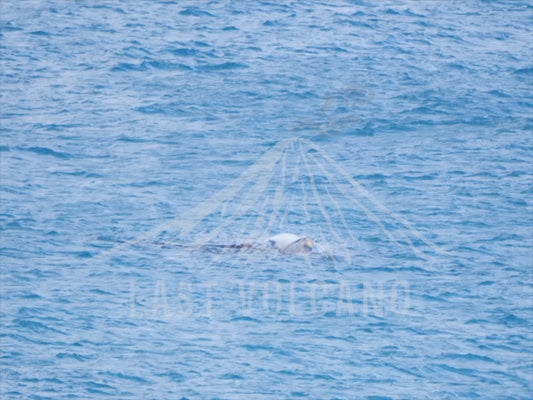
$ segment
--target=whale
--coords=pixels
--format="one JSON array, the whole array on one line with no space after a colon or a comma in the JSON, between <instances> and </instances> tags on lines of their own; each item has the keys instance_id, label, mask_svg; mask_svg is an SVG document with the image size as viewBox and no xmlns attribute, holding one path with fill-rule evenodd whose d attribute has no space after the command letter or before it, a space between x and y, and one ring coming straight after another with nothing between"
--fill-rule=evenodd
<instances>
[{"instance_id":1,"label":"whale","mask_svg":"<svg viewBox=\"0 0 533 400\"><path fill-rule=\"evenodd\" d=\"M303 236L298 236L294 234L290 233L281 233L271 237L267 239L267 243L271 246L278 250L281 254L307 254L311 252L315 244L313 239Z\"/></svg>"},{"instance_id":2,"label":"whale","mask_svg":"<svg viewBox=\"0 0 533 400\"><path fill-rule=\"evenodd\" d=\"M252 253L257 252L265 252L270 253L274 250L284 255L305 255L310 253L315 250L318 254L324 252L311 238L304 236L300 236L290 233L281 233L264 239L265 237L257 240L247 241L242 241L235 243L228 244L206 243L202 244L172 243L167 243L157 242L163 248L179 248L191 251L203 250L212 253L220 254L226 252ZM115 240L102 236L97 239L107 241L111 240L123 244L127 242L121 240Z\"/></svg>"},{"instance_id":3,"label":"whale","mask_svg":"<svg viewBox=\"0 0 533 400\"><path fill-rule=\"evenodd\" d=\"M244 241L236 243L226 244L208 243L197 245L191 245L178 243L163 245L163 247L177 247L193 251L202 250L212 253L220 254L226 252L252 253L257 252L270 252L273 250L284 255L305 255L310 253L317 247L314 240L305 236L300 236L290 233L282 233L263 239L252 241Z\"/></svg>"}]
</instances>

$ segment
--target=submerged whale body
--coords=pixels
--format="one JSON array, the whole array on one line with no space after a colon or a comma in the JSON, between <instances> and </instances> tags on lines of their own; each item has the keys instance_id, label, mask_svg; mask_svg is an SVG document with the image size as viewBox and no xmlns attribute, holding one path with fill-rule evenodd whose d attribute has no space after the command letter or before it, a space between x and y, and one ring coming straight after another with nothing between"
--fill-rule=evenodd
<instances>
[{"instance_id":1,"label":"submerged whale body","mask_svg":"<svg viewBox=\"0 0 533 400\"><path fill-rule=\"evenodd\" d=\"M221 253L231 251L248 253L251 252L261 252L268 251L273 249L284 255L303 255L311 253L315 245L314 239L289 233L282 233L277 235L270 237L265 241L261 242L249 242L247 241L235 244L207 244L200 247L203 249L215 253Z\"/></svg>"},{"instance_id":2,"label":"submerged whale body","mask_svg":"<svg viewBox=\"0 0 533 400\"><path fill-rule=\"evenodd\" d=\"M294 234L288 233L283 233L273 236L268 239L268 243L273 247L277 249L280 253L285 254L307 254L311 252L315 244L312 238L305 237L301 237Z\"/></svg>"}]
</instances>

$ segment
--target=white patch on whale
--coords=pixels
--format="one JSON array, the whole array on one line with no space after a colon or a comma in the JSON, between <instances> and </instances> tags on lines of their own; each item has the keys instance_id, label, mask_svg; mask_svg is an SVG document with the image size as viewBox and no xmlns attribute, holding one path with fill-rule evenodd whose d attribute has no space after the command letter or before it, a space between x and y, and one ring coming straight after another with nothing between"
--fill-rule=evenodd
<instances>
[{"instance_id":1,"label":"white patch on whale","mask_svg":"<svg viewBox=\"0 0 533 400\"><path fill-rule=\"evenodd\" d=\"M314 246L314 242L312 238L298 236L294 234L288 233L280 233L280 234L273 236L268 239L268 243L275 248L282 254L306 254L311 252Z\"/></svg>"}]
</instances>

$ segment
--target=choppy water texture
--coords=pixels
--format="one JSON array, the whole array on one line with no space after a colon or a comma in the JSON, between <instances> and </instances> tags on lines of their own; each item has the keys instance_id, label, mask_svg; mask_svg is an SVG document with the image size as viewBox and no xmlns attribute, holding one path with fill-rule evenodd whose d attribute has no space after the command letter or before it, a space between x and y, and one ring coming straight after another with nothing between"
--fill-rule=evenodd
<instances>
[{"instance_id":1,"label":"choppy water texture","mask_svg":"<svg viewBox=\"0 0 533 400\"><path fill-rule=\"evenodd\" d=\"M0 1L1 11L1 389L1 399L212 399L337 398L400 399L533 398L532 185L532 4L527 1L260 2L198 1ZM210 251L212 245L262 240L283 230L312 237L320 248L309 257L285 256L270 252Z\"/></svg>"}]
</instances>

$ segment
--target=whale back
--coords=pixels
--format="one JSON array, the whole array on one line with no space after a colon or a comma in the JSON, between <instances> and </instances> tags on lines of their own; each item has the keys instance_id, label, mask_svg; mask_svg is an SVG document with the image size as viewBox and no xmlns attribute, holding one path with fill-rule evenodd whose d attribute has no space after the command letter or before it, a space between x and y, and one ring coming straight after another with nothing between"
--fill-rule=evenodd
<instances>
[{"instance_id":1,"label":"whale back","mask_svg":"<svg viewBox=\"0 0 533 400\"><path fill-rule=\"evenodd\" d=\"M272 237L268 239L268 242L279 251L284 254L306 254L312 251L312 249L314 246L314 241L310 238L304 237L300 237L296 235L289 233L282 233Z\"/></svg>"}]
</instances>

